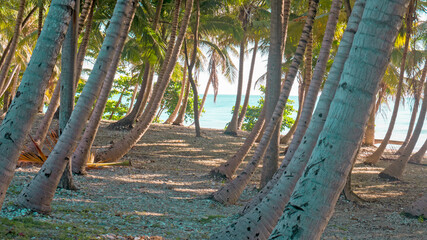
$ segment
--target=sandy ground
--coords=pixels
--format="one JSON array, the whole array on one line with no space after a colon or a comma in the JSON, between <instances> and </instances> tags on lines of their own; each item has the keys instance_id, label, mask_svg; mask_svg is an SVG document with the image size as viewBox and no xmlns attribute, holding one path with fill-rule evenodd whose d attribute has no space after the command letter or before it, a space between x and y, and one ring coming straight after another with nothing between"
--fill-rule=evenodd
<instances>
[{"instance_id":1,"label":"sandy ground","mask_svg":"<svg viewBox=\"0 0 427 240\"><path fill-rule=\"evenodd\" d=\"M247 133L241 133L239 137L233 137L222 134L222 130L202 129L203 138L196 138L192 128L154 124L138 144L123 158L132 162L130 167L110 167L88 171L87 175L74 177L80 190L76 191L58 190L52 205L53 211L50 216L19 212L14 205L15 200L23 185L31 180L39 168L35 166L19 167L8 193L2 214L12 220L13 216L28 215L38 221L59 224L71 224L73 228L84 227L89 231L89 235L103 239L142 239L142 236L151 236L151 239L207 239L211 233L216 232L236 218L238 212L247 201L256 194L259 175L259 170L236 205L224 206L207 198L225 182L212 179L207 175L212 168L227 160L242 144ZM427 234L426 223L418 219L408 218L400 214L402 210L427 191L426 165L427 161L423 161L424 165L408 165L402 182L389 182L378 178L377 174L391 161L381 161L378 166L372 167L361 164L359 159L353 171L352 178L354 191L369 202L356 204L340 198L338 202L333 216L323 235L322 239L424 239ZM104 121L96 139L95 148L104 147L126 135L127 131L111 131L106 129ZM361 153L362 157L373 149L365 147ZM55 240L54 230L48 234ZM67 236L72 237L72 231Z\"/></svg>"}]
</instances>

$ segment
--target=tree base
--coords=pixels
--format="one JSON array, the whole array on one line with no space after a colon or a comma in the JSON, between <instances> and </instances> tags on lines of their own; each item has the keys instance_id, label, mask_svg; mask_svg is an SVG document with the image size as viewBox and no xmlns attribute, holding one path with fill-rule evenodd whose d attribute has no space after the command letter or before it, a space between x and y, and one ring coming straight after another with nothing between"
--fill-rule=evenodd
<instances>
[{"instance_id":1,"label":"tree base","mask_svg":"<svg viewBox=\"0 0 427 240\"><path fill-rule=\"evenodd\" d=\"M379 177L383 179L386 179L390 181L400 181L400 179L394 176L393 176L382 172L378 174Z\"/></svg>"},{"instance_id":2,"label":"tree base","mask_svg":"<svg viewBox=\"0 0 427 240\"><path fill-rule=\"evenodd\" d=\"M224 134L227 135L233 136L236 137L238 136L237 132L231 131L225 131Z\"/></svg>"}]
</instances>

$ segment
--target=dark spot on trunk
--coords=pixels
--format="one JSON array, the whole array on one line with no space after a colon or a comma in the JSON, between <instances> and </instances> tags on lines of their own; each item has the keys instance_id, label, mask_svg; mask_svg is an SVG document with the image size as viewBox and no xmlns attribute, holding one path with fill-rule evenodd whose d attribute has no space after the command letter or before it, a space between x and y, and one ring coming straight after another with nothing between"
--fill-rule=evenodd
<instances>
[{"instance_id":1,"label":"dark spot on trunk","mask_svg":"<svg viewBox=\"0 0 427 240\"><path fill-rule=\"evenodd\" d=\"M293 239L298 235L299 231L299 227L298 225L294 225L292 228L292 233L290 237L290 239Z\"/></svg>"},{"instance_id":2,"label":"dark spot on trunk","mask_svg":"<svg viewBox=\"0 0 427 240\"><path fill-rule=\"evenodd\" d=\"M248 226L247 231L251 231L251 227L249 227Z\"/></svg>"},{"instance_id":3,"label":"dark spot on trunk","mask_svg":"<svg viewBox=\"0 0 427 240\"><path fill-rule=\"evenodd\" d=\"M347 89L347 85L349 85L345 82L343 83L339 86L345 90Z\"/></svg>"},{"instance_id":4,"label":"dark spot on trunk","mask_svg":"<svg viewBox=\"0 0 427 240\"><path fill-rule=\"evenodd\" d=\"M5 133L4 138L13 142L13 140L11 138L11 133L7 132L9 133Z\"/></svg>"},{"instance_id":5,"label":"dark spot on trunk","mask_svg":"<svg viewBox=\"0 0 427 240\"><path fill-rule=\"evenodd\" d=\"M51 174L49 173L45 173L44 175L48 178L49 178Z\"/></svg>"},{"instance_id":6,"label":"dark spot on trunk","mask_svg":"<svg viewBox=\"0 0 427 240\"><path fill-rule=\"evenodd\" d=\"M21 94L20 90L19 92L18 90L16 93L16 96L14 97L18 98Z\"/></svg>"},{"instance_id":7,"label":"dark spot on trunk","mask_svg":"<svg viewBox=\"0 0 427 240\"><path fill-rule=\"evenodd\" d=\"M323 115L320 113L318 116L321 118Z\"/></svg>"}]
</instances>

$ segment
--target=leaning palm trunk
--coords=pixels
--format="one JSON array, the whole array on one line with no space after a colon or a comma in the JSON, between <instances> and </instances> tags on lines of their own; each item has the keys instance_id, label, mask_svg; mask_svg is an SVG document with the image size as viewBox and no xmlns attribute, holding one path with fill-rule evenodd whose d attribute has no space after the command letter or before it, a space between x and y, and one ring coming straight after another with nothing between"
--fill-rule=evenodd
<instances>
[{"instance_id":1,"label":"leaning palm trunk","mask_svg":"<svg viewBox=\"0 0 427 240\"><path fill-rule=\"evenodd\" d=\"M168 118L164 123L165 124L170 124L173 122L177 115L180 109L183 99L185 91L186 81L186 75L187 67L185 62L183 72L183 78L181 84L181 91L179 96L178 101L173 112L172 112ZM209 82L208 83L209 85Z\"/></svg>"},{"instance_id":2,"label":"leaning palm trunk","mask_svg":"<svg viewBox=\"0 0 427 240\"><path fill-rule=\"evenodd\" d=\"M253 174L261 158L263 157L277 124L282 119L283 110L285 106L294 80L305 51L306 44L306 40L312 27L315 15L316 15L318 4L318 0L314 0L311 5L299 43L294 58L290 67L277 104L272 116L268 123L261 140L257 147L255 152L252 158L240 175L226 185L222 187L211 196L217 201L223 203L235 203L243 191Z\"/></svg>"},{"instance_id":3,"label":"leaning palm trunk","mask_svg":"<svg viewBox=\"0 0 427 240\"><path fill-rule=\"evenodd\" d=\"M415 146L421 133L424 122L426 117L427 103L427 82L424 87L424 98L416 125L413 133L411 137L409 142L403 152L399 157L399 158L386 168L379 174L380 177L389 179L394 180L398 180L402 178L403 172Z\"/></svg>"},{"instance_id":4,"label":"leaning palm trunk","mask_svg":"<svg viewBox=\"0 0 427 240\"><path fill-rule=\"evenodd\" d=\"M212 74L211 74L207 83L206 86L202 99L199 109L199 113L200 113L204 110L203 109L207 96L210 85L212 82ZM200 119L200 114L199 117Z\"/></svg>"},{"instance_id":5,"label":"leaning palm trunk","mask_svg":"<svg viewBox=\"0 0 427 240\"><path fill-rule=\"evenodd\" d=\"M240 130L242 126L247 109L249 102L249 100L252 84L253 75L255 63L257 53L258 45L258 39L256 39L254 43L254 47L253 52L251 63L248 80L245 96L244 103L243 101L242 109L239 115L237 125L237 129Z\"/></svg>"},{"instance_id":6,"label":"leaning palm trunk","mask_svg":"<svg viewBox=\"0 0 427 240\"><path fill-rule=\"evenodd\" d=\"M383 0L368 1L359 27L354 39L354 43L344 68L338 89L331 104L329 113L322 131L305 170L298 182L286 207L281 218L270 236L270 239L319 239L332 215L334 207L343 188L353 163L354 156L363 137L363 131L374 103L380 80L385 72L401 22L402 16L405 12L408 0L393 1Z\"/></svg>"},{"instance_id":7,"label":"leaning palm trunk","mask_svg":"<svg viewBox=\"0 0 427 240\"><path fill-rule=\"evenodd\" d=\"M126 22L123 23L123 28L120 34L120 39L116 48L113 54L113 60L108 70L107 74L103 83L101 91L96 103L95 107L91 115L90 119L78 146L74 152L71 158L72 165L72 172L78 174L85 174L85 166L88 161L90 157L90 151L99 127L106 105L114 80L115 75L118 65L120 61L120 57L123 50L124 44L130 29L132 18L128 18Z\"/></svg>"},{"instance_id":8,"label":"leaning palm trunk","mask_svg":"<svg viewBox=\"0 0 427 240\"><path fill-rule=\"evenodd\" d=\"M7 77L12 60L15 54L15 50L18 44L19 35L20 35L22 29L21 24L23 20L23 16L25 7L26 0L20 0L20 2L15 26L12 40L9 51L8 52L6 56L5 61L2 66L0 72L0 89L3 89L4 84L5 86L5 81Z\"/></svg>"},{"instance_id":9,"label":"leaning palm trunk","mask_svg":"<svg viewBox=\"0 0 427 240\"><path fill-rule=\"evenodd\" d=\"M185 91L184 96L184 98L181 106L180 107L178 114L172 124L180 126L183 125L185 118L186 109L187 107L190 90L190 83L187 79L186 85L184 86L185 90L183 88L183 91Z\"/></svg>"},{"instance_id":10,"label":"leaning palm trunk","mask_svg":"<svg viewBox=\"0 0 427 240\"><path fill-rule=\"evenodd\" d=\"M137 97L137 100L132 111L123 118L118 121L114 123L109 125L108 128L113 129L132 128L134 123L141 115L145 107L149 97L151 93L153 76L154 72L147 58L144 67L144 72L143 79L140 90ZM157 32L157 28L160 17L161 11L163 4L163 0L157 1L156 11L153 23L153 30Z\"/></svg>"},{"instance_id":11,"label":"leaning palm trunk","mask_svg":"<svg viewBox=\"0 0 427 240\"><path fill-rule=\"evenodd\" d=\"M282 164L278 171L283 173L286 169L286 174L275 174L272 179L260 192L257 196L252 199L244 208L242 212L246 216L254 217L257 213L263 216L275 216L276 222L282 211L287 201L288 201L296 182L301 175L304 168L307 163L328 115L330 105L335 94L345 63L348 58L353 42L354 35L357 31L360 20L363 13L366 0L358 0L355 4L346 29L340 42L340 45L336 55L314 113L303 138L304 140L298 147L293 157L288 166ZM273 226L268 222L260 224L268 224L270 232ZM266 210L259 213L255 210L256 208Z\"/></svg>"},{"instance_id":12,"label":"leaning palm trunk","mask_svg":"<svg viewBox=\"0 0 427 240\"><path fill-rule=\"evenodd\" d=\"M42 97L48 81L51 75L54 66L71 17L71 11L74 5L74 0L53 0L46 21L52 27L43 31L37 43L16 94L7 114L0 127L0 207L3 203L6 191L12 179L20 152L37 112L37 108L43 100Z\"/></svg>"},{"instance_id":13,"label":"leaning palm trunk","mask_svg":"<svg viewBox=\"0 0 427 240\"><path fill-rule=\"evenodd\" d=\"M412 133L415 123L416 116L418 111L421 94L424 83L426 77L427 69L427 59L425 59L425 63L420 81L418 85L418 87L414 78L414 86L415 90L414 97L414 105L412 109L412 113L406 137L403 143L396 153L394 153L398 155L402 154L408 143L411 137Z\"/></svg>"},{"instance_id":14,"label":"leaning palm trunk","mask_svg":"<svg viewBox=\"0 0 427 240\"><path fill-rule=\"evenodd\" d=\"M69 158L75 147L91 111L92 106L96 99L96 97L101 89L102 82L105 78L108 69L111 65L113 54L115 50L120 36L121 30L123 28L122 23L133 17L134 10L137 4L136 1L119 0L116 4L107 32L98 57L94 65L93 70L81 94L68 123L54 148L38 173L32 181L23 190L19 196L18 203L25 207L40 212L51 212L51 203L58 183L67 163L64 159Z\"/></svg>"},{"instance_id":15,"label":"leaning palm trunk","mask_svg":"<svg viewBox=\"0 0 427 240\"><path fill-rule=\"evenodd\" d=\"M281 136L280 143L283 144L288 145L291 139L297 128L297 125L301 116L302 108L303 110L304 96L304 92L303 83L299 84L299 90L298 101L299 105L298 106L297 115L293 125L292 126L286 134L282 137Z\"/></svg>"},{"instance_id":16,"label":"leaning palm trunk","mask_svg":"<svg viewBox=\"0 0 427 240\"><path fill-rule=\"evenodd\" d=\"M237 123L239 114L240 104L242 92L243 80L244 56L246 40L244 35L240 43L239 65L239 71L238 82L236 99L233 113L232 118L227 127L224 133L230 135L237 136Z\"/></svg>"},{"instance_id":17,"label":"leaning palm trunk","mask_svg":"<svg viewBox=\"0 0 427 240\"><path fill-rule=\"evenodd\" d=\"M239 149L232 157L228 159L228 161L215 168L210 171L210 175L213 176L223 178L231 179L239 166L243 161L248 153L251 149L257 138L261 133L261 130L264 125L265 121L265 109L264 107L259 116L257 121L248 137L246 138L244 143Z\"/></svg>"},{"instance_id":18,"label":"leaning palm trunk","mask_svg":"<svg viewBox=\"0 0 427 240\"><path fill-rule=\"evenodd\" d=\"M16 75L19 74L20 67L21 66L17 63L13 70L12 69L12 74L11 72L10 76L3 87L4 88L0 90L0 96L1 98L9 87Z\"/></svg>"},{"instance_id":19,"label":"leaning palm trunk","mask_svg":"<svg viewBox=\"0 0 427 240\"><path fill-rule=\"evenodd\" d=\"M417 163L417 164L421 163L422 159L423 159L425 154L427 150L427 140L426 140L420 149L416 153L411 156L409 162L413 163Z\"/></svg>"},{"instance_id":20,"label":"leaning palm trunk","mask_svg":"<svg viewBox=\"0 0 427 240\"><path fill-rule=\"evenodd\" d=\"M185 11L175 45L172 48L170 43L165 59L168 59L168 55L170 55L170 60L163 63L159 75L159 79L155 88L153 97L151 97L146 110L138 123L125 137L122 141L115 142L110 148L96 154L95 161L110 162L116 161L122 157L135 145L148 129L155 116L160 104L174 68L183 42L185 33L188 25L194 0L190 0L186 2L186 7ZM172 26L172 33L176 32L177 24L173 24L178 21L177 18L177 14L175 14Z\"/></svg>"},{"instance_id":21,"label":"leaning palm trunk","mask_svg":"<svg viewBox=\"0 0 427 240\"><path fill-rule=\"evenodd\" d=\"M387 132L379 147L376 150L376 151L366 158L365 163L370 164L376 164L380 159L391 137L396 121L399 108L402 91L404 76L406 61L407 53L409 48L409 44L411 35L412 15L413 10L414 0L411 0L410 6L407 13L406 20L406 30L405 43L402 56L400 68L399 83L398 83L394 106L393 111Z\"/></svg>"},{"instance_id":22,"label":"leaning palm trunk","mask_svg":"<svg viewBox=\"0 0 427 240\"><path fill-rule=\"evenodd\" d=\"M6 93L9 93L9 97L6 97L6 94L5 94L3 102L4 102L3 105L4 113L7 112L8 109L11 102L12 101L15 94L18 83L18 79L20 71L20 65L18 65L18 67L16 71L11 82L11 86L8 89Z\"/></svg>"}]
</instances>

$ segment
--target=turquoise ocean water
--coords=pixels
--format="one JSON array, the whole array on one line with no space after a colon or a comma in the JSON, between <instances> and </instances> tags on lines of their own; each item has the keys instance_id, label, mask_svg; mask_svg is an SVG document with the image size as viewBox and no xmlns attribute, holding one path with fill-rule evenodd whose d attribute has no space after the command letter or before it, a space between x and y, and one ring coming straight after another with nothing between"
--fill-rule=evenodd
<instances>
[{"instance_id":1,"label":"turquoise ocean water","mask_svg":"<svg viewBox=\"0 0 427 240\"><path fill-rule=\"evenodd\" d=\"M231 119L231 110L235 103L235 95L218 95L215 104L213 100L214 96L212 95L208 95L204 107L205 112L202 115L200 119L200 124L202 128L207 128L224 129L226 125ZM403 141L406 135L412 111L413 100L407 99L399 108L398 116L394 130L391 139L396 140ZM393 106L391 102L388 107L385 103L380 107L379 114L376 118L376 127L375 138L379 140L383 138L387 130ZM415 151L419 149L427 137L427 123L425 123L420 137L415 148ZM261 96L250 96L249 105L256 105L260 97ZM291 96L290 99L294 101L294 108L298 110L298 101L297 96ZM162 114L160 119L164 120L168 117L167 114ZM395 145L389 145L390 148L396 149L399 147ZM243 95L242 101L243 103L244 96ZM295 117L296 113L292 116Z\"/></svg>"}]
</instances>

